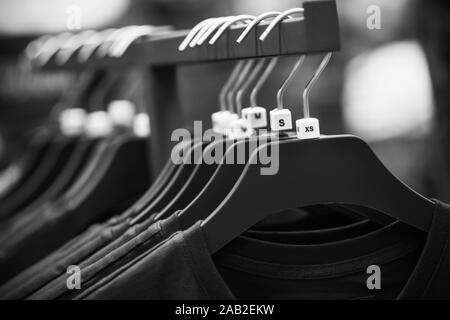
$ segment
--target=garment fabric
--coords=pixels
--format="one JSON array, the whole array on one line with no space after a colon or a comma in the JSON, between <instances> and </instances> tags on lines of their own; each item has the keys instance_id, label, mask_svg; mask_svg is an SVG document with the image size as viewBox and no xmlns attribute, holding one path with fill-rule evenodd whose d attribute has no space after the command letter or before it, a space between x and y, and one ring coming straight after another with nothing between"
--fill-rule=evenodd
<instances>
[{"instance_id":1,"label":"garment fabric","mask_svg":"<svg viewBox=\"0 0 450 320\"><path fill-rule=\"evenodd\" d=\"M233 251L233 246L224 249L213 257L208 252L206 242L202 234L200 222L185 231L175 233L148 253L140 256L94 290L83 296L84 299L226 299L247 298L270 299L312 299L337 298L337 292L326 289L332 284L339 284L339 297L347 299L366 299L375 298L398 299L444 299L450 297L450 277L447 272L450 261L450 253L448 248L450 227L450 206L437 201L430 232L425 234L400 223L391 235L397 240L389 243L385 233L373 243L377 249L372 252L365 252L368 248L354 247L364 239L355 239L352 245L356 251L363 250L360 254L347 250L341 252L332 247L327 252L344 255L338 260L320 264L319 261L309 261L296 265L271 261L263 252L264 259L243 256ZM383 270L384 288L379 290L360 292L366 285L367 274L366 270L369 265L377 265ZM328 261L333 254L320 256ZM324 288L324 290L311 290L314 288ZM297 285L289 286L294 281Z\"/></svg>"}]
</instances>

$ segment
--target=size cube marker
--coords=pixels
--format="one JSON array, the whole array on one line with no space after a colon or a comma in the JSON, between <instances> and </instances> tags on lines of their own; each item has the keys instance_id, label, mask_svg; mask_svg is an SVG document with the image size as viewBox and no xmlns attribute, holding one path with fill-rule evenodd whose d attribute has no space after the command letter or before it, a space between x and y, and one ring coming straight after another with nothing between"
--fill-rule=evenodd
<instances>
[{"instance_id":1,"label":"size cube marker","mask_svg":"<svg viewBox=\"0 0 450 320\"><path fill-rule=\"evenodd\" d=\"M292 129L292 116L290 110L286 109L275 109L270 111L270 121L271 129L274 131L280 131Z\"/></svg>"},{"instance_id":2,"label":"size cube marker","mask_svg":"<svg viewBox=\"0 0 450 320\"><path fill-rule=\"evenodd\" d=\"M59 121L60 129L63 134L67 136L77 136L81 135L84 131L85 122L86 122L87 113L84 109L78 108L69 108L71 109L66 109L61 112L59 116Z\"/></svg>"},{"instance_id":3,"label":"size cube marker","mask_svg":"<svg viewBox=\"0 0 450 320\"><path fill-rule=\"evenodd\" d=\"M250 108L246 108L242 109L242 117L249 122L250 126L255 129L259 128L263 128L267 127L267 116L266 109L261 107L248 107Z\"/></svg>"},{"instance_id":4,"label":"size cube marker","mask_svg":"<svg viewBox=\"0 0 450 320\"><path fill-rule=\"evenodd\" d=\"M212 126L213 130L217 132L222 134L223 132L223 125L227 120L227 119L231 114L231 112L229 111L219 111L214 113L213 113L211 117L212 122Z\"/></svg>"},{"instance_id":5,"label":"size cube marker","mask_svg":"<svg viewBox=\"0 0 450 320\"><path fill-rule=\"evenodd\" d=\"M300 139L312 139L319 138L320 136L320 130L319 123L318 119L314 118L304 118L296 121L296 129L297 137Z\"/></svg>"},{"instance_id":6,"label":"size cube marker","mask_svg":"<svg viewBox=\"0 0 450 320\"><path fill-rule=\"evenodd\" d=\"M230 129L228 130L229 134L228 133L229 138L234 139L238 139L248 137L250 137L253 133L254 132L250 124L246 119L241 118L235 120L230 123Z\"/></svg>"},{"instance_id":7,"label":"size cube marker","mask_svg":"<svg viewBox=\"0 0 450 320\"><path fill-rule=\"evenodd\" d=\"M108 108L108 112L115 125L131 128L133 127L134 119L136 112L136 108L134 104L130 101L124 100L116 100L109 103Z\"/></svg>"},{"instance_id":8,"label":"size cube marker","mask_svg":"<svg viewBox=\"0 0 450 320\"><path fill-rule=\"evenodd\" d=\"M236 113L232 113L230 112L219 124L221 127L222 132L226 135L228 133L233 129L234 123L236 121L240 118L238 116Z\"/></svg>"}]
</instances>

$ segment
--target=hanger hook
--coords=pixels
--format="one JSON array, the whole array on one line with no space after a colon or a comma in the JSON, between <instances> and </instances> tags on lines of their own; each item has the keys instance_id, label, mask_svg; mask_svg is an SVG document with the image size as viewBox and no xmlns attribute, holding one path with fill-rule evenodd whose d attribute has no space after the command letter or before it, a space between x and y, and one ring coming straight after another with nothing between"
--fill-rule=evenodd
<instances>
[{"instance_id":1,"label":"hanger hook","mask_svg":"<svg viewBox=\"0 0 450 320\"><path fill-rule=\"evenodd\" d=\"M52 39L52 36L48 35L42 35L28 44L25 49L25 56L29 61L36 59L40 52L42 52L42 48Z\"/></svg>"},{"instance_id":2,"label":"hanger hook","mask_svg":"<svg viewBox=\"0 0 450 320\"><path fill-rule=\"evenodd\" d=\"M206 37L222 24L226 21L227 21L228 17L219 17L214 20L209 22L203 26L201 30L200 30L189 44L189 48L193 48L201 43L199 43L206 35Z\"/></svg>"},{"instance_id":3,"label":"hanger hook","mask_svg":"<svg viewBox=\"0 0 450 320\"><path fill-rule=\"evenodd\" d=\"M252 90L250 94L250 106L257 106L257 102L256 98L260 90L267 79L274 69L278 61L277 57L271 58L268 64L263 73L259 78ZM277 16L281 13L277 11L270 11L262 14L254 18L247 26L235 42L240 43L247 37L251 30L255 27L262 21L266 19L272 17ZM241 99L242 93L238 92L238 97L237 104L242 108L242 103ZM266 63L266 59L263 59L262 62L258 63L257 69L261 66ZM253 81L251 80L246 83L245 87ZM260 71L254 71L255 77Z\"/></svg>"},{"instance_id":4,"label":"hanger hook","mask_svg":"<svg viewBox=\"0 0 450 320\"><path fill-rule=\"evenodd\" d=\"M96 32L92 30L87 30L79 33L75 34L62 44L62 45L59 49L55 54L55 61L58 65L62 65L68 62L73 55L79 48L83 46L87 39L93 36Z\"/></svg>"},{"instance_id":5,"label":"hanger hook","mask_svg":"<svg viewBox=\"0 0 450 320\"><path fill-rule=\"evenodd\" d=\"M128 50L129 46L139 39L146 36L151 36L158 32L159 28L153 26L147 25L138 26L128 31L124 34L123 38L120 39L109 48L109 56L114 57L121 57Z\"/></svg>"},{"instance_id":6,"label":"hanger hook","mask_svg":"<svg viewBox=\"0 0 450 320\"><path fill-rule=\"evenodd\" d=\"M208 18L196 24L189 32L186 36L181 43L178 48L179 51L185 51L189 44L197 34L200 30L202 30L205 25L210 23L216 19L218 18Z\"/></svg>"},{"instance_id":7,"label":"hanger hook","mask_svg":"<svg viewBox=\"0 0 450 320\"><path fill-rule=\"evenodd\" d=\"M255 85L250 94L250 105L253 107L258 105L257 102L257 96L263 85L265 83L269 76L273 71L278 61L278 57L273 57L275 58L271 58L268 64L263 73Z\"/></svg>"},{"instance_id":8,"label":"hanger hook","mask_svg":"<svg viewBox=\"0 0 450 320\"><path fill-rule=\"evenodd\" d=\"M234 83L239 75L244 65L244 61L242 60L238 62L237 62L224 86L222 88L219 95L220 110L222 111L226 111L228 106L227 105L227 94L231 87Z\"/></svg>"},{"instance_id":9,"label":"hanger hook","mask_svg":"<svg viewBox=\"0 0 450 320\"><path fill-rule=\"evenodd\" d=\"M240 115L243 105L242 99L244 94L250 85L255 79L258 75L262 69L266 62L266 58L261 58L263 59L259 59L256 65L246 80L242 85L238 91L237 91L235 100L236 104L236 110L238 115Z\"/></svg>"},{"instance_id":10,"label":"hanger hook","mask_svg":"<svg viewBox=\"0 0 450 320\"><path fill-rule=\"evenodd\" d=\"M283 109L284 107L284 95L286 90L288 86L300 69L300 68L304 62L306 57L305 55L302 55L297 61L288 76L285 80L280 88L277 93L277 108L279 109Z\"/></svg>"},{"instance_id":11,"label":"hanger hook","mask_svg":"<svg viewBox=\"0 0 450 320\"><path fill-rule=\"evenodd\" d=\"M65 32L52 37L42 45L39 51L36 55L36 63L40 66L42 66L49 62L49 61L54 55L62 46L64 42L71 38L74 34L69 32Z\"/></svg>"},{"instance_id":12,"label":"hanger hook","mask_svg":"<svg viewBox=\"0 0 450 320\"><path fill-rule=\"evenodd\" d=\"M322 73L328 64L332 56L332 52L328 52L324 57L321 62L319 66L316 70L312 78L310 79L303 92L303 108L304 118L309 118L310 116L310 109L309 100L310 92L312 88L315 84Z\"/></svg>"},{"instance_id":13,"label":"hanger hook","mask_svg":"<svg viewBox=\"0 0 450 320\"><path fill-rule=\"evenodd\" d=\"M249 21L256 18L252 15L238 15L240 16L233 17L221 26L219 29L215 34L209 41L209 45L214 45L217 40L221 37L224 32L234 24L244 21L244 22ZM206 39L207 38L203 39L206 40Z\"/></svg>"},{"instance_id":14,"label":"hanger hook","mask_svg":"<svg viewBox=\"0 0 450 320\"><path fill-rule=\"evenodd\" d=\"M282 13L278 11L270 11L272 12L267 12L260 15L256 17L249 23L245 29L241 34L236 41L237 43L241 43L248 35L252 29L258 25L262 21L272 17L278 16L278 15Z\"/></svg>"},{"instance_id":15,"label":"hanger hook","mask_svg":"<svg viewBox=\"0 0 450 320\"><path fill-rule=\"evenodd\" d=\"M128 26L117 29L110 33L104 40L96 49L96 57L100 59L105 58L109 51L111 47L112 47L122 39L123 35L137 27L136 25L130 25L132 26Z\"/></svg>"},{"instance_id":16,"label":"hanger hook","mask_svg":"<svg viewBox=\"0 0 450 320\"><path fill-rule=\"evenodd\" d=\"M233 112L234 97L235 93L242 84L248 75L249 72L253 66L254 62L254 58L250 60L246 60L243 67L241 72L238 75L237 79L232 85L231 89L228 91L227 96L227 101L231 112Z\"/></svg>"},{"instance_id":17,"label":"hanger hook","mask_svg":"<svg viewBox=\"0 0 450 320\"><path fill-rule=\"evenodd\" d=\"M215 30L228 21L233 18L235 17L231 16L228 16L230 17L225 17L217 18L214 22L203 28L191 42L189 45L190 47L194 47L198 45L202 45L206 40Z\"/></svg>"},{"instance_id":18,"label":"hanger hook","mask_svg":"<svg viewBox=\"0 0 450 320\"><path fill-rule=\"evenodd\" d=\"M286 17L292 14L298 13L303 14L305 9L301 8L294 8L285 11L280 14L272 21L259 38L261 40L259 41L264 41L276 26L278 24Z\"/></svg>"},{"instance_id":19,"label":"hanger hook","mask_svg":"<svg viewBox=\"0 0 450 320\"><path fill-rule=\"evenodd\" d=\"M80 63L85 63L93 54L98 47L108 39L111 35L112 34L118 30L114 28L110 28L102 31L97 32L87 39L78 52L77 58Z\"/></svg>"}]
</instances>

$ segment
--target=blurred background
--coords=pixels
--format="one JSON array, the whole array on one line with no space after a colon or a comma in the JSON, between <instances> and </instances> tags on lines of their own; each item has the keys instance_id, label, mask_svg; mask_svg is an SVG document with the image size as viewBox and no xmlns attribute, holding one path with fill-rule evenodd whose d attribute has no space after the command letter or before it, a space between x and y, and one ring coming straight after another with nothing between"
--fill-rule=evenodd
<instances>
[{"instance_id":1,"label":"blurred background","mask_svg":"<svg viewBox=\"0 0 450 320\"><path fill-rule=\"evenodd\" d=\"M312 115L320 119L322 132L326 134L352 133L364 138L389 169L410 186L426 196L450 202L450 98L450 3L443 0L337 0L341 27L341 51L336 53L311 95ZM301 0L227 0L223 1L191 0L70 0L1 0L0 5L0 170L5 168L23 153L35 129L45 124L51 109L61 96L71 90L74 79L70 73L53 73L34 72L21 66L20 59L27 44L37 36L67 31L67 18L74 6L80 9L80 21L82 29L100 29L134 24L171 25L178 29L190 28L204 18L240 14L258 14L268 11L278 11L301 6ZM209 122L210 114L218 109L217 95L232 68L233 62L179 67L179 90L185 113L187 126L195 119ZM288 91L286 101L294 116L300 116L302 90L320 61L321 56L308 58L295 83ZM262 105L270 109L276 106L275 93L295 61L295 57L283 58L259 99ZM139 82L139 77L131 77L130 82Z\"/></svg>"}]
</instances>

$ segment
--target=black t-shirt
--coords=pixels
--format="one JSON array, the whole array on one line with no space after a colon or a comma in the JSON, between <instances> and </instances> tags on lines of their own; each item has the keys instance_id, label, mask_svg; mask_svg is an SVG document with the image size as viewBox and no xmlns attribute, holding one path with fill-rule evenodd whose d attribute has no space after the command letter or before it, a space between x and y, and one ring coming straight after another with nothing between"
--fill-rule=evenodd
<instances>
[{"instance_id":1,"label":"black t-shirt","mask_svg":"<svg viewBox=\"0 0 450 320\"><path fill-rule=\"evenodd\" d=\"M363 237L325 245L307 246L274 245L257 240L241 237L226 247L212 258L208 252L199 222L186 231L176 233L148 253L142 255L103 284L81 298L92 299L234 299L238 298L285 299L366 299L370 298L391 299L439 299L450 298L450 276L447 271L450 263L449 235L450 229L450 206L437 202L431 229L427 235L399 222ZM380 268L381 289L368 289L367 282L370 276L366 269L373 264Z\"/></svg>"},{"instance_id":2,"label":"black t-shirt","mask_svg":"<svg viewBox=\"0 0 450 320\"><path fill-rule=\"evenodd\" d=\"M152 224L148 222L143 224L137 225L131 228L123 235L82 262L78 264L81 270L83 281L81 290L67 290L66 282L67 274L63 273L31 295L29 299L72 299L93 290L123 266L127 265L131 261L148 251L177 231L181 230L178 220L178 215L176 213L167 219ZM346 226L321 230L292 232L264 231L253 231L246 233L247 237L262 238L266 237L273 241L299 243L324 242L329 242L335 239L346 239L357 235L361 235L378 228L378 225L367 220L363 220ZM310 218L304 217L305 224ZM133 234L133 237L127 236Z\"/></svg>"},{"instance_id":3,"label":"black t-shirt","mask_svg":"<svg viewBox=\"0 0 450 320\"><path fill-rule=\"evenodd\" d=\"M82 234L70 241L48 256L37 263L31 266L0 287L0 299L23 299L40 288L53 279L66 272L68 266L77 264L84 259L95 253L96 251L119 238L128 230L130 226L128 221L118 222L112 219L106 223L99 225L93 225Z\"/></svg>"},{"instance_id":4,"label":"black t-shirt","mask_svg":"<svg viewBox=\"0 0 450 320\"><path fill-rule=\"evenodd\" d=\"M67 291L66 282L67 275L66 270L69 265L78 265L83 271L83 290L88 288L97 281L143 252L150 249L157 243L179 229L168 231L163 229L171 230L170 223L161 224L162 231L150 241L144 240L152 233L154 228L147 229L153 222L153 216L143 223L135 226L129 224L130 209L127 212L102 224L94 226L65 245L38 263L24 271L0 288L0 299L21 299L29 297L40 299L69 298L77 295L81 292ZM285 229L284 225L292 225L293 219L298 223L294 223L298 229L314 229L310 231L285 231L281 232L265 230L251 232L250 237L275 238L279 241L318 242L332 241L334 239L344 239L376 229L380 226L367 220L356 221L357 217L347 216L348 210L340 210L322 209L318 206L310 207L307 211L298 209L288 210L278 214L284 219L271 219L259 225L278 230ZM319 220L325 229L320 229ZM160 237L165 231L168 232L166 236Z\"/></svg>"}]
</instances>

